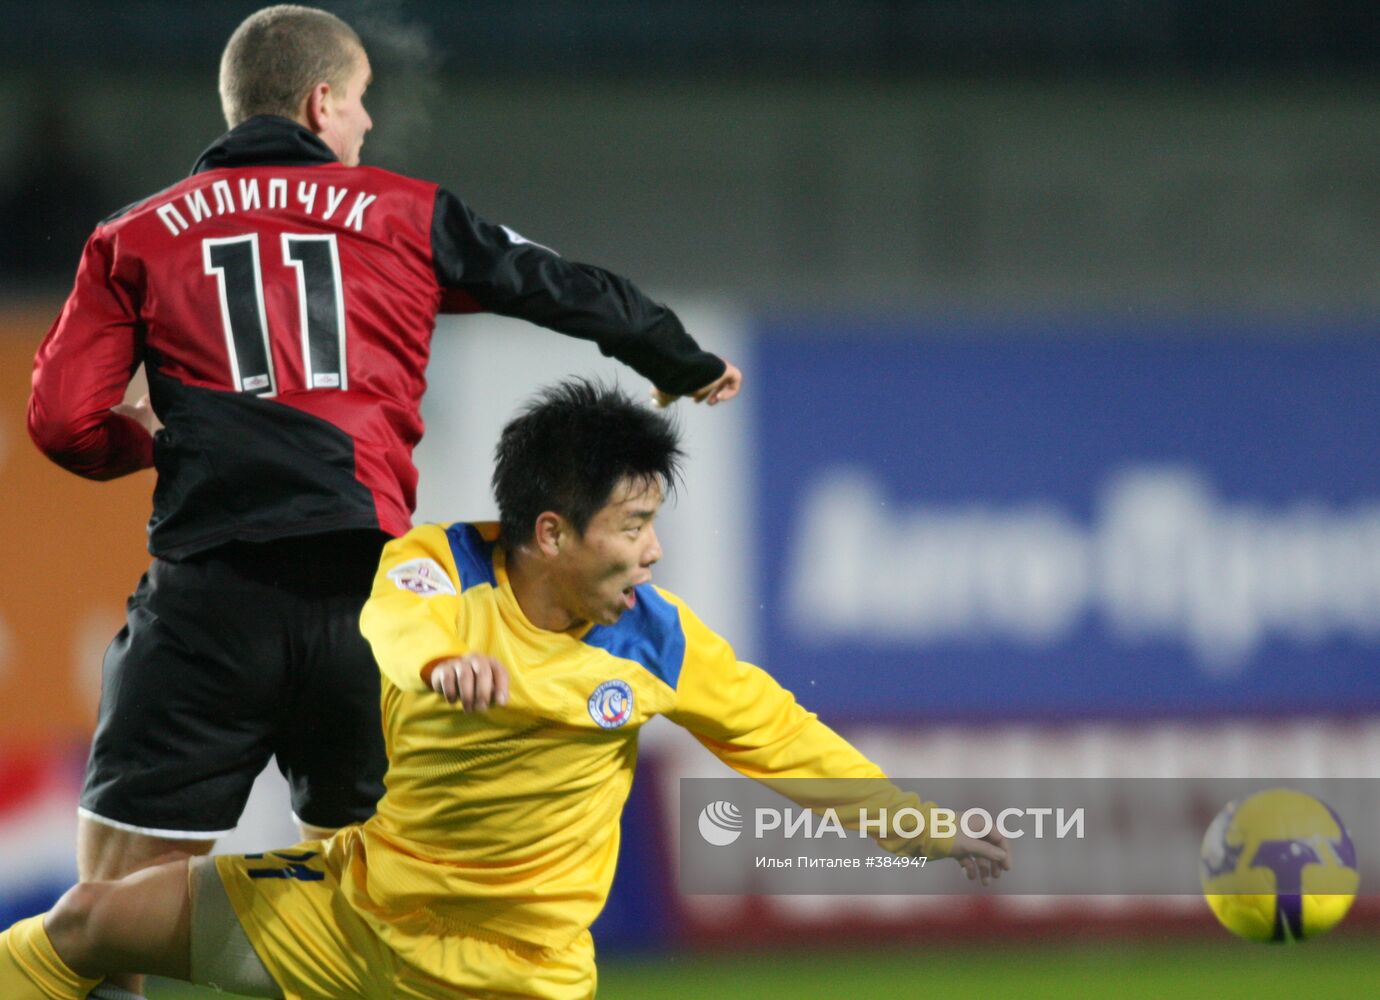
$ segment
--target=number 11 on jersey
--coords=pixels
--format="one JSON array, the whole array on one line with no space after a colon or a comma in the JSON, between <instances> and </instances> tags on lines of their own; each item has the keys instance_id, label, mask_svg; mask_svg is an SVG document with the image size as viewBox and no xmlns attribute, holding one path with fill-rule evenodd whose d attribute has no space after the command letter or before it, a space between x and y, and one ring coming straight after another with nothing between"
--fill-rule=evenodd
<instances>
[{"instance_id":1,"label":"number 11 on jersey","mask_svg":"<svg viewBox=\"0 0 1380 1000\"><path fill-rule=\"evenodd\" d=\"M258 233L239 236L203 239L205 274L216 276L232 383L236 391L269 397L279 392L273 361L263 291L263 273ZM348 389L346 367L345 315L338 248L335 234L283 234L281 241L282 265L295 270L302 355L306 389Z\"/></svg>"}]
</instances>

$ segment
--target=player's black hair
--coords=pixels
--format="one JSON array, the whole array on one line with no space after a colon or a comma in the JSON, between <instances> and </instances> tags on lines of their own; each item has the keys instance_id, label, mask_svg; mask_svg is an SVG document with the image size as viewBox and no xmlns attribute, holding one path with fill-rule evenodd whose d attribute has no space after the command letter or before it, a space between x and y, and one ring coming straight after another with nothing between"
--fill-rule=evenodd
<instances>
[{"instance_id":1,"label":"player's black hair","mask_svg":"<svg viewBox=\"0 0 1380 1000\"><path fill-rule=\"evenodd\" d=\"M619 389L586 379L572 378L545 388L504 429L496 449L492 483L500 514L503 544L514 547L533 538L537 516L546 511L558 512L582 534L595 514L608 503L615 487L622 479L657 480L668 495L674 491L683 457L678 430L667 414L635 401Z\"/></svg>"}]
</instances>

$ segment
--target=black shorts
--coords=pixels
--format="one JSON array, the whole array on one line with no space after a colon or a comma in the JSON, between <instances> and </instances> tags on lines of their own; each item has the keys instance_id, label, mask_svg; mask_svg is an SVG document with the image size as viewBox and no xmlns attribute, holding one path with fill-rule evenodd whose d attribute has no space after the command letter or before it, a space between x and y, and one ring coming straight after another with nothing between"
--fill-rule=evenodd
<instances>
[{"instance_id":1,"label":"black shorts","mask_svg":"<svg viewBox=\"0 0 1380 1000\"><path fill-rule=\"evenodd\" d=\"M235 828L255 779L272 755L290 784L293 813L305 823L330 829L369 818L381 794L386 763L379 710L380 676L369 646L359 632L359 615L371 585L384 537L374 533L343 533L257 544L233 543L183 561L155 560L127 604L127 623L106 651L97 731L92 744L80 806L90 819L153 836L195 839L218 838Z\"/></svg>"}]
</instances>

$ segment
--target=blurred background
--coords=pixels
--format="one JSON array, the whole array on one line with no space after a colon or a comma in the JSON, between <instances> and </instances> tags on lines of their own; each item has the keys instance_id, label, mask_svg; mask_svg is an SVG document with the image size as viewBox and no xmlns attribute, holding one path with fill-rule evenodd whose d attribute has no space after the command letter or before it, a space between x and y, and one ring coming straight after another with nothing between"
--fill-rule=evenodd
<instances>
[{"instance_id":1,"label":"blurred background","mask_svg":"<svg viewBox=\"0 0 1380 1000\"><path fill-rule=\"evenodd\" d=\"M664 585L896 776L1372 778L1380 771L1380 159L1380 11L1373 2L1044 0L324 3L360 29L375 68L364 162L440 181L481 213L561 252L626 273L679 311L700 341L743 367L745 395L725 408L682 413L694 460L678 505L666 513ZM96 705L101 656L141 570L152 475L89 484L48 465L25 439L23 413L33 352L66 295L84 239L97 221L179 179L223 127L215 88L219 49L258 3L67 2L0 8L0 392L0 528L6 544L0 596L0 923L43 908L71 878L75 795ZM1304 985L1322 996L1379 984L1375 899L1364 896L1343 928L1301 950L1273 951L1228 940L1198 898L699 897L676 891L677 780L722 770L669 725L648 730L613 900L597 928L605 996L1105 995L1255 996ZM468 316L437 327L418 518L443 521L489 517L488 456L499 427L531 388L567 373L604 373L643 389L585 345L503 320ZM279 779L270 768L230 849L280 846L295 840ZM1379 859L1360 859L1373 888Z\"/></svg>"}]
</instances>

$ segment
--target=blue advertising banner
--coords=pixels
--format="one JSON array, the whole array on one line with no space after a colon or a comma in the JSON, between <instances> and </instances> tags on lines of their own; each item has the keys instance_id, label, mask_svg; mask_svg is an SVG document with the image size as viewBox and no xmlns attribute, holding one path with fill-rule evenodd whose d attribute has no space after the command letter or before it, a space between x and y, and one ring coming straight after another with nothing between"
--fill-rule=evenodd
<instances>
[{"instance_id":1,"label":"blue advertising banner","mask_svg":"<svg viewBox=\"0 0 1380 1000\"><path fill-rule=\"evenodd\" d=\"M944 337L903 324L860 327L814 320L761 325L751 372L759 438L754 448L763 650L768 668L807 704L846 717L1044 718L1371 711L1380 708L1380 343L1357 329L1298 332L1170 323L1150 331L1095 327L966 329Z\"/></svg>"}]
</instances>

